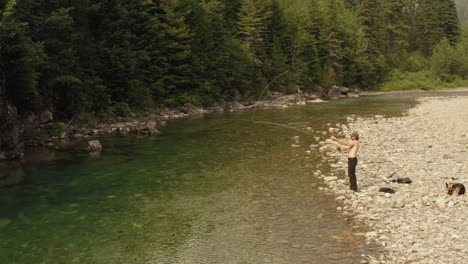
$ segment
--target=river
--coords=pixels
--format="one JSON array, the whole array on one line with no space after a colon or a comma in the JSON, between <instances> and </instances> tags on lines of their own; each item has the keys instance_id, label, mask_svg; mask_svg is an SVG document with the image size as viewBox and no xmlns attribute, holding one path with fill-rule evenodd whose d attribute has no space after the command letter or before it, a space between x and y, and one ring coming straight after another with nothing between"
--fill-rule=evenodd
<instances>
[{"instance_id":1,"label":"river","mask_svg":"<svg viewBox=\"0 0 468 264\"><path fill-rule=\"evenodd\" d=\"M162 131L162 135L150 138L124 137L101 137L104 149L99 156L55 154L55 159L47 158L48 152L36 152L34 160L12 165L2 165L2 170L15 170L26 176L22 184L0 190L0 255L3 263L11 264L46 263L152 263L156 264L183 263L234 263L359 263L362 255L378 250L375 246L365 244L362 235L366 228L335 210L339 203L319 189L322 183L312 174L318 170L328 173L328 166L322 163L320 153L314 148L310 154L306 153L315 136L338 123L346 123L346 116L400 115L415 104L416 95L395 95L334 101L327 104L299 106L282 109L260 109L255 112L255 120L277 123L282 125L251 123L252 111L213 115L171 121ZM291 147L293 136L301 136L300 147ZM311 135L305 127L311 127L315 132Z\"/></svg>"}]
</instances>

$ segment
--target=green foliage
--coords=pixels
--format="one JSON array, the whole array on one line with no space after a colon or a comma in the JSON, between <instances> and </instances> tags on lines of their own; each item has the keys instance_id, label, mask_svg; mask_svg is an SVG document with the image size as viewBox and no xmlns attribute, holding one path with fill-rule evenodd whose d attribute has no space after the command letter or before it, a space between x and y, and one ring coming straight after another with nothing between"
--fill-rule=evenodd
<instances>
[{"instance_id":1,"label":"green foliage","mask_svg":"<svg viewBox=\"0 0 468 264\"><path fill-rule=\"evenodd\" d=\"M417 29L417 40L419 48L427 55L431 54L433 49L443 38L447 38L453 46L458 40L460 36L460 26L455 5L453 0L439 0L427 1L421 1L416 14L416 20L415 25Z\"/></svg>"},{"instance_id":2,"label":"green foliage","mask_svg":"<svg viewBox=\"0 0 468 264\"><path fill-rule=\"evenodd\" d=\"M420 89L427 90L445 87L446 83L443 82L438 78L433 75L432 72L426 70L415 72L402 72L398 70L394 70L389 74L388 79L382 86L380 90L413 90Z\"/></svg>"},{"instance_id":3,"label":"green foliage","mask_svg":"<svg viewBox=\"0 0 468 264\"><path fill-rule=\"evenodd\" d=\"M207 105L227 100L255 100L263 92L278 91L286 93L296 92L298 88L304 91L318 91L333 85L342 85L367 89L426 88L432 86L449 86L448 82L460 84L468 77L468 39L460 36L460 28L453 0L346 0L196 0L128 1L66 0L62 1L4 0L0 2L0 91L5 91L21 112L32 111L42 106L55 109L57 118L68 119L75 116L85 120L89 115L104 118L135 113L144 115L156 107L177 107L184 104ZM463 15L463 5L459 5L459 14Z\"/></svg>"},{"instance_id":4,"label":"green foliage","mask_svg":"<svg viewBox=\"0 0 468 264\"><path fill-rule=\"evenodd\" d=\"M48 131L49 135L54 136L59 136L62 132L66 131L66 128L64 124L60 122L54 122L49 126Z\"/></svg>"},{"instance_id":5,"label":"green foliage","mask_svg":"<svg viewBox=\"0 0 468 264\"><path fill-rule=\"evenodd\" d=\"M114 114L118 116L124 116L122 117L130 116L131 112L132 112L130 107L127 103L121 102L119 102L110 108L113 113Z\"/></svg>"},{"instance_id":6,"label":"green foliage","mask_svg":"<svg viewBox=\"0 0 468 264\"><path fill-rule=\"evenodd\" d=\"M83 114L80 118L80 121L90 127L94 128L96 127L98 123L97 116L94 114L88 112L88 113Z\"/></svg>"},{"instance_id":7,"label":"green foliage","mask_svg":"<svg viewBox=\"0 0 468 264\"><path fill-rule=\"evenodd\" d=\"M434 52L430 59L431 70L438 76L439 76L444 80L449 82L453 82L457 78L468 78L468 48L466 39L462 42L461 42L456 46L452 46L447 39L443 39L434 49Z\"/></svg>"},{"instance_id":8,"label":"green foliage","mask_svg":"<svg viewBox=\"0 0 468 264\"><path fill-rule=\"evenodd\" d=\"M404 56L406 59L402 61L401 66L400 64L399 70L403 72L416 72L429 69L428 68L429 62L428 63L428 58L427 58L420 53L416 52L414 52L410 54L406 54L406 56Z\"/></svg>"},{"instance_id":9,"label":"green foliage","mask_svg":"<svg viewBox=\"0 0 468 264\"><path fill-rule=\"evenodd\" d=\"M4 90L12 98L13 102L19 106L20 111L23 110L29 111L37 108L38 93L37 91L38 81L40 74L37 69L43 61L43 48L41 43L35 43L27 34L27 25L18 20L16 10L16 1L11 0L6 3L4 10L1 11L0 30L0 90Z\"/></svg>"},{"instance_id":10,"label":"green foliage","mask_svg":"<svg viewBox=\"0 0 468 264\"><path fill-rule=\"evenodd\" d=\"M460 42L454 46L450 44L449 40L444 38L439 44L435 46L431 57L426 58L420 53L414 53L410 55L402 65L399 70L394 70L383 85L383 89L387 90L406 89L438 89L449 88L466 85L468 77L468 32L466 29Z\"/></svg>"}]
</instances>

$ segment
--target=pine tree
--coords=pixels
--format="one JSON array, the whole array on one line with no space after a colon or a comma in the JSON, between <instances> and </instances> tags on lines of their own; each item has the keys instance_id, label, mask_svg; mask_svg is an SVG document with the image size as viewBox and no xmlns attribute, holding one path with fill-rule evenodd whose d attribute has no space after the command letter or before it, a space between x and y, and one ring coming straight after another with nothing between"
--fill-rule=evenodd
<instances>
[{"instance_id":1,"label":"pine tree","mask_svg":"<svg viewBox=\"0 0 468 264\"><path fill-rule=\"evenodd\" d=\"M242 0L220 0L224 7L222 12L226 26L226 28L230 33L234 34L238 34L239 30L239 20L240 20L239 16L242 5Z\"/></svg>"},{"instance_id":2,"label":"pine tree","mask_svg":"<svg viewBox=\"0 0 468 264\"><path fill-rule=\"evenodd\" d=\"M247 91L243 91L244 95L245 96L251 92L257 93L264 90L263 88L266 87L268 82L265 75L266 65L266 46L265 39L267 18L269 17L268 0L242 0L242 4L239 16L239 34L245 51L250 57L252 68L249 75L246 78L250 84L251 90Z\"/></svg>"},{"instance_id":3,"label":"pine tree","mask_svg":"<svg viewBox=\"0 0 468 264\"><path fill-rule=\"evenodd\" d=\"M324 22L321 28L321 41L325 62L321 84L327 87L338 84L341 79L343 64L342 65L343 55L343 41L341 36L342 34L338 28L338 26L341 22L339 19L338 12L340 12L340 7L336 0L332 0L327 3L326 8Z\"/></svg>"},{"instance_id":4,"label":"pine tree","mask_svg":"<svg viewBox=\"0 0 468 264\"><path fill-rule=\"evenodd\" d=\"M454 0L442 0L442 9L440 10L441 14L441 20L443 31L445 36L449 41L452 45L456 44L460 38L461 34L460 22L458 18L457 11Z\"/></svg>"},{"instance_id":5,"label":"pine tree","mask_svg":"<svg viewBox=\"0 0 468 264\"><path fill-rule=\"evenodd\" d=\"M127 27L129 27L129 33L131 36L131 42L133 46L135 64L132 69L131 78L128 82L127 101L130 106L138 110L145 110L150 108L154 105L154 100L151 87L162 75L162 62L161 57L162 55L160 45L165 39L162 29L161 23L157 17L157 13L161 11L160 5L152 1L126 1L125 6L128 11Z\"/></svg>"},{"instance_id":6,"label":"pine tree","mask_svg":"<svg viewBox=\"0 0 468 264\"><path fill-rule=\"evenodd\" d=\"M405 5L404 0L389 0L383 2L383 7L384 23L385 27L384 30L385 50L387 55L393 56L400 53L404 52L408 47L408 32L409 26L405 23L404 18L404 11Z\"/></svg>"},{"instance_id":7,"label":"pine tree","mask_svg":"<svg viewBox=\"0 0 468 264\"><path fill-rule=\"evenodd\" d=\"M420 5L417 11L417 18L416 22L418 45L421 50L427 55L431 54L432 50L443 38L447 38L453 46L459 38L461 32L455 6L453 0L421 0Z\"/></svg>"},{"instance_id":8,"label":"pine tree","mask_svg":"<svg viewBox=\"0 0 468 264\"><path fill-rule=\"evenodd\" d=\"M209 29L211 42L206 47L207 60L212 61L208 66L207 71L211 73L211 77L202 84L202 90L213 96L216 100L224 98L232 99L241 95L247 96L251 90L250 82L251 64L247 52L243 49L241 40L237 38L237 34L231 30L231 25L229 21L226 21L224 15L230 7L226 7L221 1L212 1L202 5L206 13L206 25Z\"/></svg>"},{"instance_id":9,"label":"pine tree","mask_svg":"<svg viewBox=\"0 0 468 264\"><path fill-rule=\"evenodd\" d=\"M263 63L263 59L265 55L265 39L267 11L266 7L263 1L247 0L242 0L242 5L239 17L240 34L245 44L246 48L250 53L252 57L254 63L258 65Z\"/></svg>"},{"instance_id":10,"label":"pine tree","mask_svg":"<svg viewBox=\"0 0 468 264\"><path fill-rule=\"evenodd\" d=\"M324 23L324 17L320 1L285 1L283 5L285 8L285 19L288 25L287 63L294 69L289 77L288 92L296 92L297 88L308 91L316 89L320 83L322 72L322 65L326 62L319 57L323 57L323 46L321 42L321 28Z\"/></svg>"},{"instance_id":11,"label":"pine tree","mask_svg":"<svg viewBox=\"0 0 468 264\"><path fill-rule=\"evenodd\" d=\"M191 45L192 37L186 24L183 14L175 12L176 5L170 1L161 1L161 8L162 12L160 15L162 24L162 29L165 35L165 41L161 43L161 53L163 57L162 67L163 71L161 77L153 86L153 90L156 97L165 101L170 104L189 102L188 95L194 86L192 79L193 75L191 71L192 68L190 59L191 57Z\"/></svg>"},{"instance_id":12,"label":"pine tree","mask_svg":"<svg viewBox=\"0 0 468 264\"><path fill-rule=\"evenodd\" d=\"M16 104L21 112L26 111L34 111L39 105L37 87L39 75L37 69L43 61L42 47L33 41L27 34L27 24L17 20L17 10L15 9L16 1L11 0L6 3L4 10L1 13L0 22L0 92L6 92L7 96Z\"/></svg>"},{"instance_id":13,"label":"pine tree","mask_svg":"<svg viewBox=\"0 0 468 264\"><path fill-rule=\"evenodd\" d=\"M417 0L404 0L403 20L404 22L408 27L408 33L407 37L408 45L408 51L414 51L418 49L418 42L417 37L418 33L417 24L417 14L419 7L419 1Z\"/></svg>"},{"instance_id":14,"label":"pine tree","mask_svg":"<svg viewBox=\"0 0 468 264\"><path fill-rule=\"evenodd\" d=\"M265 75L268 80L272 80L284 72L289 68L288 58L287 57L288 47L291 43L288 26L284 17L283 11L277 0L273 0L269 6L269 15L266 20L265 45L266 49L265 70ZM285 76L271 84L271 90L283 90L290 81L287 77L289 76Z\"/></svg>"},{"instance_id":15,"label":"pine tree","mask_svg":"<svg viewBox=\"0 0 468 264\"><path fill-rule=\"evenodd\" d=\"M380 82L384 75L383 73L385 64L382 51L383 49L383 32L382 9L378 0L362 0L360 5L359 16L362 32L362 36L358 53L357 63L358 65L358 82L362 88L372 88Z\"/></svg>"},{"instance_id":16,"label":"pine tree","mask_svg":"<svg viewBox=\"0 0 468 264\"><path fill-rule=\"evenodd\" d=\"M42 70L41 87L41 92L44 96L46 105L54 105L59 112L58 116L59 118L71 116L81 109L83 105L80 99L80 94L85 85L80 79L86 75L80 72L80 60L77 42L81 39L79 34L77 34L76 25L70 8L61 8L52 12L45 21L43 28L38 30L38 34L40 38L45 44L45 50L49 58L44 66Z\"/></svg>"}]
</instances>

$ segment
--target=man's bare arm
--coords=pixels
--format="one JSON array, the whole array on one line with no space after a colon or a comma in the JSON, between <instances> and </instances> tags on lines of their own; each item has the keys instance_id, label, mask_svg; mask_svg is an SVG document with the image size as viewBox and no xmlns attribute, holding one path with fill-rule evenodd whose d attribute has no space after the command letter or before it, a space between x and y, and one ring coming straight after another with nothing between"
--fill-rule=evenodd
<instances>
[{"instance_id":1,"label":"man's bare arm","mask_svg":"<svg viewBox=\"0 0 468 264\"><path fill-rule=\"evenodd\" d=\"M347 142L336 138L337 137L331 136L330 139L331 139L338 142L339 143L346 146L351 147L353 144Z\"/></svg>"}]
</instances>

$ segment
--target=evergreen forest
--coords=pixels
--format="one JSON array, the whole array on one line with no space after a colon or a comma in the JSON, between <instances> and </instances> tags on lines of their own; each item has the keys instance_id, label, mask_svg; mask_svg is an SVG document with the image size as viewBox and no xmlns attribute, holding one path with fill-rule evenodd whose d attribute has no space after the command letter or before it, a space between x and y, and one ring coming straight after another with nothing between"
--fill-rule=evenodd
<instances>
[{"instance_id":1,"label":"evergreen forest","mask_svg":"<svg viewBox=\"0 0 468 264\"><path fill-rule=\"evenodd\" d=\"M293 93L298 91L319 92L335 84L365 90L430 89L461 86L468 77L468 32L462 24L468 19L468 6L465 1L443 0L157 0L56 0L44 1L22 0L0 0L0 91L23 113L51 108L58 118L68 118L72 116L106 118L134 113L142 115L156 108L177 107L189 103L200 106L235 100L256 100L265 88L270 92Z\"/></svg>"}]
</instances>

